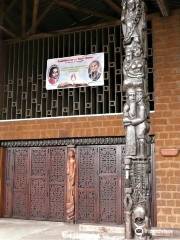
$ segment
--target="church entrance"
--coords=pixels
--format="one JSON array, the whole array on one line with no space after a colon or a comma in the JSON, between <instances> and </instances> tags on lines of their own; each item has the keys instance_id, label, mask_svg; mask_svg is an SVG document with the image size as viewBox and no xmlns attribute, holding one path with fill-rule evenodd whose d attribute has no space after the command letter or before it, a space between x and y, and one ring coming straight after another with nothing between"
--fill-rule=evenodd
<instances>
[{"instance_id":1,"label":"church entrance","mask_svg":"<svg viewBox=\"0 0 180 240\"><path fill-rule=\"evenodd\" d=\"M56 142L52 142L53 146L44 145L39 147L29 146L6 147L5 172L5 179L4 183L5 187L4 202L4 217L13 218L60 221L64 222L69 221L77 223L96 223L123 224L123 168L125 145L117 143L112 144L102 143L106 142L102 139L97 141L98 144L83 144L84 142L78 139L75 145L64 142L62 142L63 146L59 145L54 146ZM74 173L69 174L69 161L75 164Z\"/></svg>"}]
</instances>

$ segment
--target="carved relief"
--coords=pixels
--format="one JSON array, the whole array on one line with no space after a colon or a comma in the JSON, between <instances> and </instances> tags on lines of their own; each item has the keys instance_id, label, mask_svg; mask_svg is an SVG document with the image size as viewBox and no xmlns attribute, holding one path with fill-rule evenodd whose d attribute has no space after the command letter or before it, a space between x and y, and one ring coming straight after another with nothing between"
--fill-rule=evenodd
<instances>
[{"instance_id":1,"label":"carved relief","mask_svg":"<svg viewBox=\"0 0 180 240\"><path fill-rule=\"evenodd\" d=\"M26 187L27 183L27 167L28 155L28 151L29 150L20 148L21 149L18 149L14 150L14 180L13 184L14 188L13 197L13 216L18 217L25 217L27 214L27 191Z\"/></svg>"},{"instance_id":2,"label":"carved relief","mask_svg":"<svg viewBox=\"0 0 180 240\"><path fill-rule=\"evenodd\" d=\"M88 147L78 147L77 152L78 165L77 194L77 202L78 204L76 205L77 215L78 221L83 222L95 222L96 220L96 212L97 202L96 204L97 198L95 193L96 189L96 163L98 160L98 148L96 147L90 147L86 146Z\"/></svg>"},{"instance_id":3,"label":"carved relief","mask_svg":"<svg viewBox=\"0 0 180 240\"><path fill-rule=\"evenodd\" d=\"M136 101L135 90L131 88L127 90L127 101L124 106L124 113L123 122L126 129L126 156L136 156L136 134L135 127L132 123L133 120L136 116Z\"/></svg>"},{"instance_id":4,"label":"carved relief","mask_svg":"<svg viewBox=\"0 0 180 240\"><path fill-rule=\"evenodd\" d=\"M149 197L150 193L149 182L149 172L148 145L147 141L149 129L149 103L146 95L147 91L146 77L147 75L147 65L146 60L147 56L146 28L144 5L143 0L122 0L122 16L121 18L124 37L125 57L123 65L124 83L124 88L126 91L127 100L124 106L124 114L123 121L126 131L126 150L124 162L125 166L125 196L124 203L125 217L126 239L148 239L149 217L149 203L150 199Z\"/></svg>"},{"instance_id":5,"label":"carved relief","mask_svg":"<svg viewBox=\"0 0 180 240\"><path fill-rule=\"evenodd\" d=\"M76 164L75 155L75 151L74 149L70 149L68 153L67 168L67 201L66 205L67 221L74 221L75 213L75 180Z\"/></svg>"},{"instance_id":6,"label":"carved relief","mask_svg":"<svg viewBox=\"0 0 180 240\"><path fill-rule=\"evenodd\" d=\"M49 180L49 217L54 220L57 220L64 221L65 215L65 192L66 166L67 156L66 151L67 153L66 147L53 147L49 148L50 155L50 159Z\"/></svg>"}]
</instances>

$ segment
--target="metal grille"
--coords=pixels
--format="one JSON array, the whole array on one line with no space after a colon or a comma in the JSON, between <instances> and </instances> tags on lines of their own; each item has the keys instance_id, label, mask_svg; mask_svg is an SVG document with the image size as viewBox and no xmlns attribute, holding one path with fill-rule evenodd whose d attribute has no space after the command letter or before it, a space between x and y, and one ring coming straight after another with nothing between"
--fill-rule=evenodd
<instances>
[{"instance_id":1,"label":"metal grille","mask_svg":"<svg viewBox=\"0 0 180 240\"><path fill-rule=\"evenodd\" d=\"M3 103L3 108L1 112L1 119L14 119L35 118L78 115L101 114L118 113L122 112L123 106L125 99L125 95L122 88L123 79L122 66L124 54L122 43L121 24L117 23L112 25L106 26L101 25L94 28L65 33L48 37L37 39L15 42L7 43L6 48L7 62L4 76ZM82 54L92 54L90 53L104 52L105 58L104 86L94 87L82 87L74 89L46 90L46 63L48 58L58 58ZM148 26L148 65L149 87L151 111L154 109L153 102L153 71L152 48L152 41L151 24L149 21Z\"/></svg>"}]
</instances>

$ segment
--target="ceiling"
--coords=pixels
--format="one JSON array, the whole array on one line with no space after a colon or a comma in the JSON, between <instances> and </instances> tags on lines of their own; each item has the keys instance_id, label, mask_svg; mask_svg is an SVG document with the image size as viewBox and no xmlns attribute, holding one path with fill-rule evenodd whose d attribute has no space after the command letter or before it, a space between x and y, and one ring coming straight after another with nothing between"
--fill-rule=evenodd
<instances>
[{"instance_id":1,"label":"ceiling","mask_svg":"<svg viewBox=\"0 0 180 240\"><path fill-rule=\"evenodd\" d=\"M119 20L121 15L121 0L5 0L1 1L0 14L0 30L3 39L18 38L27 38L33 35L43 33L47 33L61 30L70 28L83 26L100 23ZM148 12L148 14L153 13L159 11L162 15L166 16L166 9L170 10L174 8L180 8L180 0L146 0ZM165 13L163 13L163 6L165 9Z\"/></svg>"}]
</instances>

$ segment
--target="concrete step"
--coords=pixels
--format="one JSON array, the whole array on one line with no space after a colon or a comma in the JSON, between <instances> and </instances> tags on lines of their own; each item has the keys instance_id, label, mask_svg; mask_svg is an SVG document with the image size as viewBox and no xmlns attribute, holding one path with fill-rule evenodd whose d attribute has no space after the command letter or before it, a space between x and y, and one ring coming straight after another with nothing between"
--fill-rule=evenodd
<instances>
[{"instance_id":1,"label":"concrete step","mask_svg":"<svg viewBox=\"0 0 180 240\"><path fill-rule=\"evenodd\" d=\"M89 232L102 233L113 234L124 235L124 226L116 225L102 225L86 224L79 224L79 231L82 232Z\"/></svg>"},{"instance_id":2,"label":"concrete step","mask_svg":"<svg viewBox=\"0 0 180 240\"><path fill-rule=\"evenodd\" d=\"M62 235L63 239L64 240L123 240L124 238L124 236L123 235L115 234L99 233L95 232L97 233L89 232L78 232L80 233L76 232L77 233L68 231L66 232L64 231Z\"/></svg>"},{"instance_id":3,"label":"concrete step","mask_svg":"<svg viewBox=\"0 0 180 240\"><path fill-rule=\"evenodd\" d=\"M122 226L118 226L112 225L114 226L104 225L85 224L79 224L78 228L78 232L70 231L63 231L62 236L64 240L120 240L124 239L124 227Z\"/></svg>"}]
</instances>

